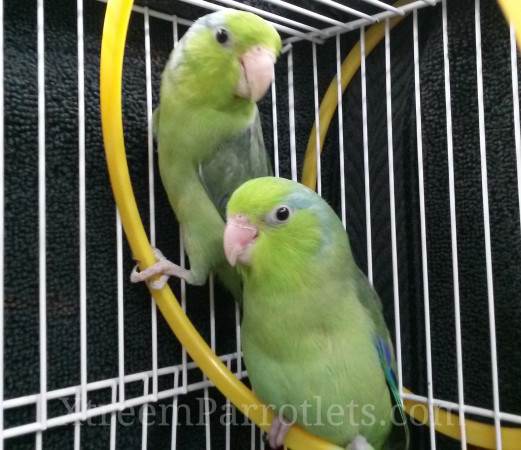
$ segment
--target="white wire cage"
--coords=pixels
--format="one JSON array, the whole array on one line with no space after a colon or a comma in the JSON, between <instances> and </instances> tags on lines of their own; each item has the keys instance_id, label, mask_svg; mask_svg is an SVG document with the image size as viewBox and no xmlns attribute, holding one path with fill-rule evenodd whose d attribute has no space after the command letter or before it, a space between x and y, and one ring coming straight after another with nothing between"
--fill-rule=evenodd
<instances>
[{"instance_id":1,"label":"white wire cage","mask_svg":"<svg viewBox=\"0 0 521 450\"><path fill-rule=\"evenodd\" d=\"M177 245L157 232L173 225L173 216L163 212L168 206L157 195L161 188L157 182L152 131L152 111L157 99L157 83L167 54L153 51L171 43L154 45L154 37L163 39L167 29L173 46L195 17L207 11L231 6L256 12L275 24L283 36L284 48L275 81L263 109L266 140L274 155L274 174L300 180L302 165L299 131L307 137L318 118L323 85L340 73L346 45L359 39L363 44L366 28L377 22L385 22L385 38L381 45L384 58L385 121L379 124L387 139L387 183L388 191L392 285L399 384L403 387L403 360L407 358L402 346L400 312L399 244L396 235L395 164L393 126L392 64L401 57L391 52L393 35L388 20L399 15L410 15L408 41L413 53L413 84L417 166L422 292L415 300L423 305L426 390L424 395L403 393L403 397L429 405L428 449L438 447L434 423L434 407L446 408L459 414L461 422L467 415L493 421L496 432L496 448L502 448L501 425L521 424L521 414L501 409L495 320L493 254L489 209L486 129L481 37L481 2L476 0L468 12L474 19L474 36L469 38L475 47L480 172L482 195L484 260L488 308L485 312L489 326L492 407L470 404L465 401L465 385L473 376L464 372L460 302L458 240L464 239L457 226L455 165L451 83L447 3L439 1L415 1L397 8L376 0L343 3L326 0L310 2L316 9L278 0L260 1L253 6L230 0L182 0L195 10L181 4L134 7L125 77L142 79L142 93L126 92L126 103L141 111L138 118L126 117L143 125L132 138L132 131L126 131L132 146L146 148L146 152L130 154L131 163L141 156L141 167L132 175L145 206L143 217L148 217L151 244L177 252L181 264L186 263L181 241ZM170 403L167 443L172 448L215 447L214 434L223 432L204 413L199 444L180 443L179 404L189 392L201 392L204 401L200 406L207 414L213 394L209 383L172 338L172 348L165 349L166 329L152 301L149 308L144 290L127 285L131 257L124 244L120 220L92 227L113 230L112 240L97 243L95 231L89 231L88 201L96 203L96 186L89 185L90 172L100 165L89 164L89 151L101 152L89 138L89 109L97 108L96 87L86 83L86 73L97 72L96 61L86 57L85 45L95 49L95 37L87 33L101 29L92 24L102 16L103 3L77 1L74 17L76 23L75 46L77 62L71 82L76 88L76 109L66 112L76 128L77 188L73 188L76 201L77 230L73 231L78 267L67 267L77 278L77 292L66 303L77 304L61 324L77 334L66 371L76 374L76 383L60 385L53 364L57 336L47 334L56 327L53 277L54 260L50 257L57 235L49 236L49 222L64 212L52 202L49 174L60 178L50 151L61 142L50 142L56 99L48 82L60 69L50 69L47 57L56 30L45 26L50 6L39 0L36 5L34 77L37 81L35 111L22 111L36 129L37 159L33 169L38 174L34 200L36 223L37 316L32 317L36 351L16 362L15 368L26 367L20 376L37 373L37 385L17 386L9 372L9 346L14 347L16 315L27 315L23 308L16 310L16 298L7 298L20 287L9 278L9 256L17 249L9 223L15 222L7 194L11 177L0 177L0 301L2 308L0 351L2 355L0 400L1 446L16 448L56 448L46 436L56 429L65 429L73 448L88 447L88 419L106 417L106 439L90 446L116 448L121 446L120 412L161 401ZM423 109L421 65L419 17L436 12L441 20L444 95L446 136L451 259L454 332L456 362L456 401L435 396L431 342L438 330L431 325L428 248L430 226L425 197L426 158L423 152ZM369 58L361 44L360 103L346 105L339 88L334 144L338 167L339 214L345 226L355 219L347 208L345 153L358 151L363 161L363 220L366 273L372 283L380 268L373 255L374 196L371 192L370 114L367 97L371 86ZM212 278L207 289L192 289L181 283L177 286L183 304L222 359L241 379L247 375L241 360L239 309L231 304L225 314ZM89 288L89 245L111 245L114 259L95 267L92 272L109 263L114 269L106 277L106 300L113 305L110 314L113 340L108 343L115 360L108 370L94 370L102 361L95 354L106 350L88 334L97 331L97 301ZM521 150L516 46L513 27L506 42L510 56L506 62L510 74L512 122L504 126L514 137L516 151L509 156L520 172ZM12 155L9 145L10 120L3 102L13 96L5 82L0 96L2 111L0 173L9 172ZM3 52L0 67L2 79L13 54L10 46L17 41L9 25L11 4L0 5L1 23L12 33L4 43L4 26L0 35ZM151 421L157 419L147 407L141 409L132 448L151 447ZM348 112L361 117L362 148L352 148L344 114ZM320 194L330 181L322 177L322 167L331 156L326 150L317 160L317 189ZM142 321L145 310L148 336L144 345L127 338ZM304 51L312 74L307 92L300 84L301 63ZM233 436L235 429L227 422L224 427L224 448L237 448ZM260 434L253 425L249 426L251 448L265 448ZM297 104L309 103L312 116L302 119ZM196 308L205 308L204 315L191 306L192 295L202 297ZM220 349L221 333L234 334L230 342ZM137 291L141 298L139 308L128 301ZM460 446L467 449L466 430L462 425ZM144 74L131 64L138 59L144 61ZM110 195L108 183L103 187L105 203ZM97 19L88 18L83 9L97 13ZM521 201L521 181L514 195Z\"/></svg>"}]
</instances>

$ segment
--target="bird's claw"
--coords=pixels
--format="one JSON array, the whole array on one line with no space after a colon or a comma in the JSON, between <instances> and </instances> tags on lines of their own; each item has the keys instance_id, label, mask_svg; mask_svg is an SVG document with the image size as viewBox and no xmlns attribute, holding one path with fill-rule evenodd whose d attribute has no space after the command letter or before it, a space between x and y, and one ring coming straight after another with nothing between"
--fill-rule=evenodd
<instances>
[{"instance_id":1,"label":"bird's claw","mask_svg":"<svg viewBox=\"0 0 521 450\"><path fill-rule=\"evenodd\" d=\"M154 248L154 255L157 261L155 264L141 271L138 270L138 265L135 266L131 272L130 279L132 283L147 281L152 277L159 276L158 279L149 282L150 287L155 290L162 289L167 282L170 276L177 276L186 279L188 272L187 270L168 260L159 249Z\"/></svg>"},{"instance_id":2,"label":"bird's claw","mask_svg":"<svg viewBox=\"0 0 521 450\"><path fill-rule=\"evenodd\" d=\"M277 449L283 447L286 435L290 428L293 424L293 422L286 422L281 416L276 416L273 421L270 429L267 435L267 439L269 444L272 449Z\"/></svg>"},{"instance_id":3,"label":"bird's claw","mask_svg":"<svg viewBox=\"0 0 521 450\"><path fill-rule=\"evenodd\" d=\"M374 448L369 444L364 436L360 435L357 435L353 440L346 448L346 450L374 450Z\"/></svg>"}]
</instances>

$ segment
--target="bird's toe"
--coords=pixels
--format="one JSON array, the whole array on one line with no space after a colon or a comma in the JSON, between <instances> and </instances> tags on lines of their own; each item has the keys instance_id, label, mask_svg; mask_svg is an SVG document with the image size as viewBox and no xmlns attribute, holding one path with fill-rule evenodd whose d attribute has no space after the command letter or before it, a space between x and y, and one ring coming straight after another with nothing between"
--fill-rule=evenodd
<instances>
[{"instance_id":1,"label":"bird's toe","mask_svg":"<svg viewBox=\"0 0 521 450\"><path fill-rule=\"evenodd\" d=\"M346 448L346 450L374 450L374 449L368 442L364 436L360 435L358 435L353 440Z\"/></svg>"},{"instance_id":2,"label":"bird's toe","mask_svg":"<svg viewBox=\"0 0 521 450\"><path fill-rule=\"evenodd\" d=\"M286 435L293 423L287 422L282 418L278 416L276 416L273 421L269 432L268 433L268 440L269 444L272 449L278 449L284 446L284 440Z\"/></svg>"},{"instance_id":3,"label":"bird's toe","mask_svg":"<svg viewBox=\"0 0 521 450\"><path fill-rule=\"evenodd\" d=\"M154 290L159 290L163 288L167 282L169 277L167 276L169 275L161 275L158 279L150 282L150 287Z\"/></svg>"},{"instance_id":4,"label":"bird's toe","mask_svg":"<svg viewBox=\"0 0 521 450\"><path fill-rule=\"evenodd\" d=\"M133 283L137 283L143 281L144 281L142 274L138 269L138 265L135 265L130 275L130 281Z\"/></svg>"}]
</instances>

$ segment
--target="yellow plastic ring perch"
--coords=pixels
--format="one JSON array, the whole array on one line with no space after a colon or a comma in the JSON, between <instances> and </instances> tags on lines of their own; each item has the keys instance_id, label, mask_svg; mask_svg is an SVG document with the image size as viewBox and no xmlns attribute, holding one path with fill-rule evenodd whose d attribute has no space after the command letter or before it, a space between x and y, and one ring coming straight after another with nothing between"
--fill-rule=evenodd
<instances>
[{"instance_id":1,"label":"yellow plastic ring perch","mask_svg":"<svg viewBox=\"0 0 521 450\"><path fill-rule=\"evenodd\" d=\"M337 108L337 80L336 75L331 82L321 102L319 114L320 132L320 140L318 150L321 154L330 124ZM473 420L465 419L465 425L467 444L486 449L496 449L494 425L486 424ZM317 181L316 162L317 143L316 138L316 123L314 123L307 145L303 170L302 183L315 190ZM460 434L459 415L435 406L434 411L434 421L437 431L456 440L460 440ZM341 67L341 83L343 93L361 66L360 42L353 47L344 60ZM514 23L518 31L518 41L521 48L521 3L510 0L499 0L503 5L507 18ZM385 28L383 22L370 27L365 34L365 43L366 55L369 55L384 38ZM507 427L501 427L503 450L518 450L521 442L521 428ZM427 405L418 401L404 400L404 406L408 414L418 422L429 425ZM391 19L389 25L391 29L401 22L402 16ZM393 6L401 6L410 2L406 0L400 0ZM411 393L406 388L404 392Z\"/></svg>"},{"instance_id":2,"label":"yellow plastic ring perch","mask_svg":"<svg viewBox=\"0 0 521 450\"><path fill-rule=\"evenodd\" d=\"M518 46L521 48L521 2L518 0L498 0L498 2L502 8L505 16L509 22L511 22L515 28Z\"/></svg>"},{"instance_id":3,"label":"yellow plastic ring perch","mask_svg":"<svg viewBox=\"0 0 521 450\"><path fill-rule=\"evenodd\" d=\"M127 29L133 2L132 0L108 0L103 31L100 67L100 95L103 138L111 184L121 219L131 250L143 269L155 263L155 259L138 211L130 179L126 157L124 142L122 116L122 69ZM258 398L242 383L227 368L211 350L184 313L173 293L167 285L163 289L151 291L156 303L172 330L195 362L220 391L241 411L265 431L269 430L273 416L272 411L260 402ZM341 450L337 447L318 438L295 426L289 431L285 442L288 447L297 450Z\"/></svg>"}]
</instances>

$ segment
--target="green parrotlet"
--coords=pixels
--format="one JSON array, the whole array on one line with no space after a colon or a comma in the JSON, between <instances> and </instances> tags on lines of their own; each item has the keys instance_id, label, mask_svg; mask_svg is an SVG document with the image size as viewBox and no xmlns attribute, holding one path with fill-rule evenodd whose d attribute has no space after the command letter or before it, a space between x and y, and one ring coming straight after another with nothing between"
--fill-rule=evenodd
<instances>
[{"instance_id":1,"label":"green parrotlet","mask_svg":"<svg viewBox=\"0 0 521 450\"><path fill-rule=\"evenodd\" d=\"M160 175L170 203L181 226L182 237L190 264L190 270L184 269L164 258L160 251L156 251L157 264L141 272L133 271L130 279L134 282L144 281L159 275L157 280L151 282L151 288L160 289L171 275L183 278L190 284L199 285L205 284L210 271L214 271L238 301L241 295L240 279L236 271L226 262L222 244L226 203L232 192L246 180L271 174L271 166L265 150L256 102L264 96L274 77L274 64L281 49L281 39L272 25L252 13L230 9L225 9L200 18L190 27L172 53L162 75L159 105L154 115L154 126L157 143Z\"/></svg>"},{"instance_id":2,"label":"green parrotlet","mask_svg":"<svg viewBox=\"0 0 521 450\"><path fill-rule=\"evenodd\" d=\"M295 421L312 433L349 450L408 450L409 434L396 381L394 350L378 296L354 261L346 232L332 208L314 192L299 183L280 178L262 177L247 182L234 192L228 203L224 243L226 257L232 266L237 266L243 281L243 303L242 346L249 377L254 390L263 401L273 407L277 414L268 436L271 447L281 446L291 422Z\"/></svg>"}]
</instances>

